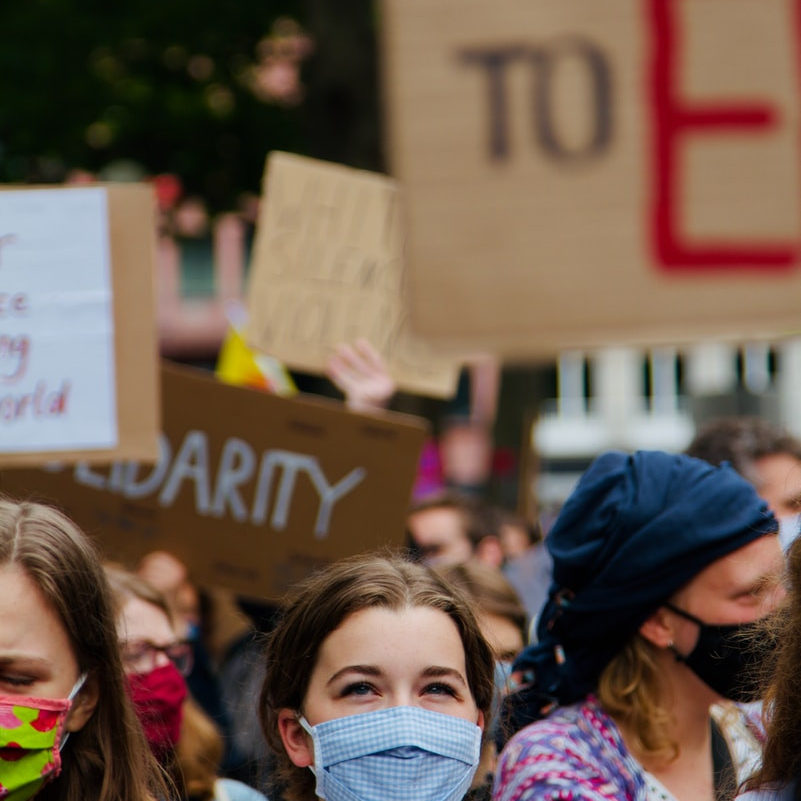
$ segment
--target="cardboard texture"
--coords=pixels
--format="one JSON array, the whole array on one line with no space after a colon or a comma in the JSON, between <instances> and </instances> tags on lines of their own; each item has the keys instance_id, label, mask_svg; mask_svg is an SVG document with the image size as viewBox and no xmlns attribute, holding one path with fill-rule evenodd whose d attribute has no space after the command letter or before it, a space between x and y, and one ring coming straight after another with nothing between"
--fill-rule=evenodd
<instances>
[{"instance_id":1,"label":"cardboard texture","mask_svg":"<svg viewBox=\"0 0 801 801\"><path fill-rule=\"evenodd\" d=\"M799 130L801 4L796 0L611 0L589 4L583 0L384 0L382 12L391 163L403 187L408 237L407 257L413 329L435 342L490 348L510 356L546 356L560 349L620 343L679 343L709 337L746 339L801 330L799 250L801 227L801 138Z\"/></svg>"},{"instance_id":2,"label":"cardboard texture","mask_svg":"<svg viewBox=\"0 0 801 801\"><path fill-rule=\"evenodd\" d=\"M157 333L155 313L155 208L152 187L144 185L102 185L107 196L114 326L114 350L116 385L117 445L112 448L64 451L0 452L0 467L41 465L49 461L107 463L116 459L134 459L153 462L158 456L158 434L160 427L159 374ZM1 191L27 192L43 187L15 187ZM81 359L83 354L77 353L75 359Z\"/></svg>"},{"instance_id":3,"label":"cardboard texture","mask_svg":"<svg viewBox=\"0 0 801 801\"><path fill-rule=\"evenodd\" d=\"M14 497L34 497L62 506L87 532L98 539L106 557L133 566L143 554L155 549L169 550L187 564L195 581L229 588L245 596L276 599L312 569L347 555L403 543L407 508L426 427L415 418L389 414L376 417L352 414L339 403L280 398L259 391L225 385L199 371L165 365L162 372L164 433L161 440L162 458L154 467L119 462L102 468L85 465L57 470L4 470L0 475L0 489Z\"/></svg>"},{"instance_id":4,"label":"cardboard texture","mask_svg":"<svg viewBox=\"0 0 801 801\"><path fill-rule=\"evenodd\" d=\"M335 346L365 337L379 350L400 389L427 395L450 398L455 392L459 366L457 357L438 354L408 331L408 317L404 304L403 232L396 183L385 176L276 151L267 158L263 196L249 278L247 339L250 344L295 368L322 374Z\"/></svg>"}]
</instances>

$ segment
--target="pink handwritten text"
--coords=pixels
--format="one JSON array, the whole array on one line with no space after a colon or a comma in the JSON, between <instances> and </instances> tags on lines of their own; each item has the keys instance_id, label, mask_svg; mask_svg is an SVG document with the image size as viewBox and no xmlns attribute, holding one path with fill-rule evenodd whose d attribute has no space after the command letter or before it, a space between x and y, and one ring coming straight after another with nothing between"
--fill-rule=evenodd
<instances>
[{"instance_id":1,"label":"pink handwritten text","mask_svg":"<svg viewBox=\"0 0 801 801\"><path fill-rule=\"evenodd\" d=\"M19 381L25 374L28 368L30 353L30 338L25 334L17 335L0 334L0 383L13 383Z\"/></svg>"},{"instance_id":2,"label":"pink handwritten text","mask_svg":"<svg viewBox=\"0 0 801 801\"><path fill-rule=\"evenodd\" d=\"M26 419L40 420L65 416L68 410L69 393L71 386L69 380L63 380L59 389L48 389L45 381L41 380L36 383L34 390L28 393L0 395L0 423L11 423Z\"/></svg>"}]
</instances>

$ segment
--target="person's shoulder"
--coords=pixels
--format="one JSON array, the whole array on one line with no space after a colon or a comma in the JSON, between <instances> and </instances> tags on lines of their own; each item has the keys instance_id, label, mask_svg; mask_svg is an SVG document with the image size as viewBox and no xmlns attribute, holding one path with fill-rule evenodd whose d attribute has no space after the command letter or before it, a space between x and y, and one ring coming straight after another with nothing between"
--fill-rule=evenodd
<instances>
[{"instance_id":1,"label":"person's shoulder","mask_svg":"<svg viewBox=\"0 0 801 801\"><path fill-rule=\"evenodd\" d=\"M549 801L560 797L559 792L579 792L581 798L590 801L608 801L622 796L634 797L642 784L641 772L625 750L620 739L615 737L616 726L591 699L583 703L557 709L546 718L530 725L516 734L504 748L498 764L493 798L497 801Z\"/></svg>"},{"instance_id":2,"label":"person's shoulder","mask_svg":"<svg viewBox=\"0 0 801 801\"><path fill-rule=\"evenodd\" d=\"M222 778L217 780L215 789L217 797L217 801L221 798L225 798L229 801L269 801L265 795L246 784L232 779Z\"/></svg>"}]
</instances>

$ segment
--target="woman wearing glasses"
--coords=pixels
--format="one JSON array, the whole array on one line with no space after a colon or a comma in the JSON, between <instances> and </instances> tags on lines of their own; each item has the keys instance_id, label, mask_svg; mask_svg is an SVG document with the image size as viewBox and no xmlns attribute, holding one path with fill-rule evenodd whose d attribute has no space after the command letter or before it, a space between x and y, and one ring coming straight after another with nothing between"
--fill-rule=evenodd
<instances>
[{"instance_id":1,"label":"woman wearing glasses","mask_svg":"<svg viewBox=\"0 0 801 801\"><path fill-rule=\"evenodd\" d=\"M262 794L240 782L218 778L217 773L222 756L222 740L212 721L188 695L184 677L192 668L191 646L177 637L166 602L161 594L139 578L122 570L110 567L106 570L115 598L118 634L130 693L151 750L170 775L177 790L177 798L195 801L266 801Z\"/></svg>"}]
</instances>

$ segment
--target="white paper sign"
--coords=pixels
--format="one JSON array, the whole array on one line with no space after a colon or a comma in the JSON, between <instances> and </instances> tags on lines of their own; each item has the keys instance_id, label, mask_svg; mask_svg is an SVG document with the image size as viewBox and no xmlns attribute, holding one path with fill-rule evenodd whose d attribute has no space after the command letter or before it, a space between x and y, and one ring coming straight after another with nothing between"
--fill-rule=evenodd
<instances>
[{"instance_id":1,"label":"white paper sign","mask_svg":"<svg viewBox=\"0 0 801 801\"><path fill-rule=\"evenodd\" d=\"M111 448L117 445L114 342L107 200L105 189L11 190L0 194L0 452L8 452Z\"/></svg>"}]
</instances>

